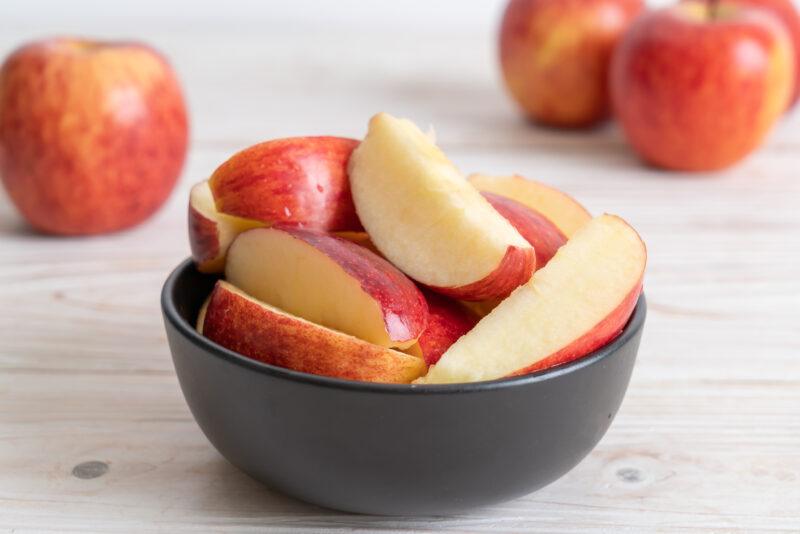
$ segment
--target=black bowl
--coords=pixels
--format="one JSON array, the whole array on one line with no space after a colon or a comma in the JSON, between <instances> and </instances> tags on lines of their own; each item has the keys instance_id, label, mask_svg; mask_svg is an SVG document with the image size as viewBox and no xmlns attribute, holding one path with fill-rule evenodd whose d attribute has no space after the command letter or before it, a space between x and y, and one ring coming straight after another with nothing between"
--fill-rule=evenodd
<instances>
[{"instance_id":1,"label":"black bowl","mask_svg":"<svg viewBox=\"0 0 800 534\"><path fill-rule=\"evenodd\" d=\"M376 384L320 377L265 364L232 352L199 335L192 326L201 305L217 278L199 273L187 259L169 276L162 291L162 309L174 364L186 401L203 432L225 458L251 476L286 494L322 506L351 512L396 515L442 515L512 499L529 493L559 478L581 461L604 435L621 403L631 375L646 314L645 298L640 298L630 322L616 340L584 358L553 369L521 377L469 384L416 386Z\"/></svg>"}]
</instances>

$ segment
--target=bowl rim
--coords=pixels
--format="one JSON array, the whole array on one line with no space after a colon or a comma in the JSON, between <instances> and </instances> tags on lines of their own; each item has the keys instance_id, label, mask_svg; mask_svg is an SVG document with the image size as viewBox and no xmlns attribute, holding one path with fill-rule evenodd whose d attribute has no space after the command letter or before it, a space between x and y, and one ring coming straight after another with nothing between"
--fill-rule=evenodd
<instances>
[{"instance_id":1,"label":"bowl rim","mask_svg":"<svg viewBox=\"0 0 800 534\"><path fill-rule=\"evenodd\" d=\"M192 324L182 318L175 305L173 294L178 279L191 269L196 269L190 256L178 265L170 274L163 285L161 295L161 306L164 317L180 335L201 350L229 363L237 365L259 373L306 384L338 389L409 395L468 393L517 387L542 382L575 372L587 367L598 364L615 352L639 332L643 327L647 311L644 293L640 295L631 317L619 336L602 347L585 356L564 364L525 375L486 381L451 384L393 384L359 381L312 374L272 365L248 357L226 348L201 335Z\"/></svg>"}]
</instances>

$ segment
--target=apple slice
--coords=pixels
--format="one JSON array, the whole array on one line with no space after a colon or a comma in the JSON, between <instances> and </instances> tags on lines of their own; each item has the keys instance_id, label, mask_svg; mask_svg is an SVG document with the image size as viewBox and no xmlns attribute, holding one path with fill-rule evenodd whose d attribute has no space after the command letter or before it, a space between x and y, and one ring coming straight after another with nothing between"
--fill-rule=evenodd
<instances>
[{"instance_id":1,"label":"apple slice","mask_svg":"<svg viewBox=\"0 0 800 534\"><path fill-rule=\"evenodd\" d=\"M548 219L568 238L591 219L590 213L579 203L566 193L537 181L529 180L520 176L490 176L474 174L469 177L469 182L480 191L492 193L512 199L536 211Z\"/></svg>"},{"instance_id":2,"label":"apple slice","mask_svg":"<svg viewBox=\"0 0 800 534\"><path fill-rule=\"evenodd\" d=\"M211 299L210 294L205 300L201 306L198 313L196 324L196 331L202 335L203 333L203 325L208 306Z\"/></svg>"},{"instance_id":3,"label":"apple slice","mask_svg":"<svg viewBox=\"0 0 800 534\"><path fill-rule=\"evenodd\" d=\"M423 295L412 281L387 261L366 249L347 240L323 233L277 226L251 230L239 235L229 249L226 270L227 280L255 298L315 323L329 327L381 346L406 348L415 342L428 324L428 308Z\"/></svg>"},{"instance_id":4,"label":"apple slice","mask_svg":"<svg viewBox=\"0 0 800 534\"><path fill-rule=\"evenodd\" d=\"M215 273L224 271L226 253L228 248L235 237L243 231L264 225L260 222L219 213L216 209L211 191L207 180L193 186L190 192L188 212L188 229L190 246L193 258L199 271L207 273Z\"/></svg>"},{"instance_id":5,"label":"apple slice","mask_svg":"<svg viewBox=\"0 0 800 534\"><path fill-rule=\"evenodd\" d=\"M332 235L346 240L361 246L382 257L380 252L372 242L370 236L366 232L360 231L343 231L341 232L333 232Z\"/></svg>"},{"instance_id":6,"label":"apple slice","mask_svg":"<svg viewBox=\"0 0 800 534\"><path fill-rule=\"evenodd\" d=\"M222 346L259 361L303 372L346 379L375 382L408 383L426 371L424 360L391 349L371 344L340 332L315 324L259 301L227 282L218 281L211 295L201 327L203 335Z\"/></svg>"},{"instance_id":7,"label":"apple slice","mask_svg":"<svg viewBox=\"0 0 800 534\"><path fill-rule=\"evenodd\" d=\"M530 282L519 288L487 315L468 333L451 346L440 359L419 382L427 384L483 381L523 374L565 363L590 353L616 337L627 322L640 294L646 259L646 248L636 232L619 217L603 215L592 220L575 234L556 254L546 267L536 272Z\"/></svg>"},{"instance_id":8,"label":"apple slice","mask_svg":"<svg viewBox=\"0 0 800 534\"><path fill-rule=\"evenodd\" d=\"M376 246L387 259L412 278L438 292L458 299L475 300L506 296L516 287L529 279L534 267L534 250L504 218L470 185L436 145L410 121L380 113L371 119L367 136L353 153L350 162L350 179L353 198L359 218Z\"/></svg>"},{"instance_id":9,"label":"apple slice","mask_svg":"<svg viewBox=\"0 0 800 534\"><path fill-rule=\"evenodd\" d=\"M356 140L337 137L296 137L263 142L237 153L215 170L209 181L218 211L231 215L258 220L270 225L278 223L326 231L360 230L361 226L356 215L351 196L346 168L351 152L359 144Z\"/></svg>"},{"instance_id":10,"label":"apple slice","mask_svg":"<svg viewBox=\"0 0 800 534\"><path fill-rule=\"evenodd\" d=\"M512 199L488 192L481 193L498 212L512 224L517 230L534 248L536 255L536 268L540 269L546 265L562 245L566 243L567 239L557 226L536 210Z\"/></svg>"},{"instance_id":11,"label":"apple slice","mask_svg":"<svg viewBox=\"0 0 800 534\"><path fill-rule=\"evenodd\" d=\"M446 350L461 337L473 328L480 318L464 304L426 290L425 295L429 310L429 318L428 325L416 343L405 352L422 357L427 365L435 364Z\"/></svg>"}]
</instances>

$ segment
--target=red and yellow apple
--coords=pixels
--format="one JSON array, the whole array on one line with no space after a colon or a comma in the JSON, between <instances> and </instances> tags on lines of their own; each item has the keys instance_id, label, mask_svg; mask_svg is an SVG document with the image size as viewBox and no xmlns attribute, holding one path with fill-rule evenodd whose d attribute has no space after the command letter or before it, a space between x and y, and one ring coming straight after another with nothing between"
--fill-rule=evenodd
<instances>
[{"instance_id":1,"label":"red and yellow apple","mask_svg":"<svg viewBox=\"0 0 800 534\"><path fill-rule=\"evenodd\" d=\"M575 234L556 254L544 268L536 272L528 283L518 288L487 315L471 330L452 345L417 383L429 384L483 381L523 374L565 363L585 355L606 344L619 334L627 322L640 294L646 259L646 249L637 233L619 217L603 215L592 220Z\"/></svg>"},{"instance_id":2,"label":"red and yellow apple","mask_svg":"<svg viewBox=\"0 0 800 534\"><path fill-rule=\"evenodd\" d=\"M643 8L642 0L510 0L507 5L501 24L499 38L501 66L506 84L512 96L529 118L545 124L563 127L577 127L591 125L606 118L610 108L607 87L608 64L614 47L631 22Z\"/></svg>"},{"instance_id":3,"label":"red and yellow apple","mask_svg":"<svg viewBox=\"0 0 800 534\"><path fill-rule=\"evenodd\" d=\"M667 169L689 171L708 171L724 168L742 159L758 146L787 107L795 82L795 60L793 46L784 25L766 11L731 3L689 1L655 11L637 19L618 46L612 60L611 91L616 113L628 141L645 161Z\"/></svg>"},{"instance_id":4,"label":"red and yellow apple","mask_svg":"<svg viewBox=\"0 0 800 534\"><path fill-rule=\"evenodd\" d=\"M461 337L474 327L480 317L466 305L426 290L425 295L429 310L429 316L428 325L416 343L405 352L416 355L424 359L425 363L429 365L435 364L446 350Z\"/></svg>"},{"instance_id":5,"label":"red and yellow apple","mask_svg":"<svg viewBox=\"0 0 800 534\"><path fill-rule=\"evenodd\" d=\"M493 176L474 174L469 177L470 183L479 190L485 193L490 193L509 198L539 213L557 227L566 238L570 238L573 234L591 219L590 213L572 197L557 189L537 181L527 179L517 175L509 176Z\"/></svg>"},{"instance_id":6,"label":"red and yellow apple","mask_svg":"<svg viewBox=\"0 0 800 534\"><path fill-rule=\"evenodd\" d=\"M733 0L737 3L767 10L779 18L789 32L793 44L795 55L795 77L794 86L790 100L791 105L795 104L800 96L800 14L792 0Z\"/></svg>"},{"instance_id":7,"label":"red and yellow apple","mask_svg":"<svg viewBox=\"0 0 800 534\"><path fill-rule=\"evenodd\" d=\"M26 220L38 230L61 235L97 234L131 227L152 215L164 202L172 190L183 166L188 142L187 111L178 81L171 67L159 53L144 44L129 42L105 42L63 38L40 41L23 46L11 54L0 69L0 176L11 199Z\"/></svg>"},{"instance_id":8,"label":"red and yellow apple","mask_svg":"<svg viewBox=\"0 0 800 534\"><path fill-rule=\"evenodd\" d=\"M427 366L421 358L369 343L338 331L315 324L259 301L227 282L218 281L212 293L198 329L211 340L229 349L262 362L298 371L339 378L373 382L408 383L424 373Z\"/></svg>"},{"instance_id":9,"label":"red and yellow apple","mask_svg":"<svg viewBox=\"0 0 800 534\"><path fill-rule=\"evenodd\" d=\"M249 230L240 234L229 247L225 273L228 281L259 300L315 323L355 336L370 343L388 347L407 348L417 340L428 324L428 307L422 294L413 282L387 261L364 247L328 234L279 226Z\"/></svg>"},{"instance_id":10,"label":"red and yellow apple","mask_svg":"<svg viewBox=\"0 0 800 534\"><path fill-rule=\"evenodd\" d=\"M374 244L388 260L412 278L440 293L463 300L480 300L503 297L530 278L535 262L534 248L468 183L432 140L409 121L381 113L371 119L367 135L350 158L350 181L354 203L360 220Z\"/></svg>"},{"instance_id":11,"label":"red and yellow apple","mask_svg":"<svg viewBox=\"0 0 800 534\"><path fill-rule=\"evenodd\" d=\"M272 140L252 146L236 154L216 169L209 181L218 211L229 215L261 221L268 225L278 223L322 231L350 231L362 230L352 202L347 172L348 159L359 141L345 138L320 136L322 137L300 137Z\"/></svg>"},{"instance_id":12,"label":"red and yellow apple","mask_svg":"<svg viewBox=\"0 0 800 534\"><path fill-rule=\"evenodd\" d=\"M224 271L227 250L233 240L239 233L252 228L264 226L261 222L228 215L218 212L215 206L212 194L207 181L194 185L190 192L188 215L188 229L190 246L193 258L199 271L207 273L215 273Z\"/></svg>"}]
</instances>

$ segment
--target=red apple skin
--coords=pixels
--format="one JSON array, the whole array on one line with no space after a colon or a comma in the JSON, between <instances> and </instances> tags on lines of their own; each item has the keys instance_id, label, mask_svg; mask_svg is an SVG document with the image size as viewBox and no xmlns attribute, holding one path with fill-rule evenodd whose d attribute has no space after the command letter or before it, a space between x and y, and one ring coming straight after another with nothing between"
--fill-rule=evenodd
<instances>
[{"instance_id":1,"label":"red apple skin","mask_svg":"<svg viewBox=\"0 0 800 534\"><path fill-rule=\"evenodd\" d=\"M183 166L188 142L188 123L186 106L178 81L167 61L156 51L143 44L122 42L97 42L68 38L32 42L16 50L5 61L0 71L0 175L10 198L27 221L39 231L63 235L80 235L110 232L134 226L152 215L164 202L172 190Z\"/></svg>"},{"instance_id":2,"label":"red apple skin","mask_svg":"<svg viewBox=\"0 0 800 534\"><path fill-rule=\"evenodd\" d=\"M451 298L467 301L480 301L497 298L505 298L518 286L527 282L536 268L536 257L533 248L522 248L514 246L509 246L498 267L484 278L473 283L457 287L444 287L428 286L431 290Z\"/></svg>"},{"instance_id":3,"label":"red apple skin","mask_svg":"<svg viewBox=\"0 0 800 534\"><path fill-rule=\"evenodd\" d=\"M208 302L202 325L202 334L211 340L229 349L256 360L294 370L314 374L353 380L392 383L408 383L425 372L426 366L421 359L396 352L314 324L261 305L230 290L228 285L220 281L215 287Z\"/></svg>"},{"instance_id":4,"label":"red apple skin","mask_svg":"<svg viewBox=\"0 0 800 534\"><path fill-rule=\"evenodd\" d=\"M614 47L631 22L643 8L642 0L511 0L507 5L500 28L499 42L501 67L508 90L528 117L543 124L560 127L583 127L592 125L608 117L610 107L607 86L607 75L610 58Z\"/></svg>"},{"instance_id":5,"label":"red apple skin","mask_svg":"<svg viewBox=\"0 0 800 534\"><path fill-rule=\"evenodd\" d=\"M189 204L188 209L188 229L190 249L196 264L201 265L212 260L220 255L220 247L218 231L216 222L211 220Z\"/></svg>"},{"instance_id":6,"label":"red apple skin","mask_svg":"<svg viewBox=\"0 0 800 534\"><path fill-rule=\"evenodd\" d=\"M419 349L424 360L427 365L434 365L446 350L462 336L472 329L479 320L478 316L462 305L457 302L426 290L425 295L429 310L429 317L428 326L418 340Z\"/></svg>"},{"instance_id":7,"label":"red apple skin","mask_svg":"<svg viewBox=\"0 0 800 534\"><path fill-rule=\"evenodd\" d=\"M723 3L718 7L728 13L711 20L706 3L684 2L668 8L652 12L637 19L616 50L611 68L611 89L616 113L628 141L645 161L667 169L689 171L707 171L725 168L740 160L757 147L786 108L795 79L793 49L787 33L779 21L767 12Z\"/></svg>"},{"instance_id":8,"label":"red apple skin","mask_svg":"<svg viewBox=\"0 0 800 534\"><path fill-rule=\"evenodd\" d=\"M566 236L548 219L537 211L507 197L487 192L481 193L499 213L514 226L519 233L534 247L536 258L536 268L540 269L546 265L559 249L567 240Z\"/></svg>"},{"instance_id":9,"label":"red apple skin","mask_svg":"<svg viewBox=\"0 0 800 534\"><path fill-rule=\"evenodd\" d=\"M350 192L347 165L351 153L358 144L356 140L337 137L299 137L273 140L255 145L236 154L216 169L209 181L218 211L232 215L257 220L270 224L282 223L304 228L326 231L357 231L363 229L357 217Z\"/></svg>"},{"instance_id":10,"label":"red apple skin","mask_svg":"<svg viewBox=\"0 0 800 534\"><path fill-rule=\"evenodd\" d=\"M310 245L328 256L356 280L360 282L361 288L377 302L383 312L384 324L391 340L406 341L417 339L428 326L429 312L426 300L422 293L410 279L384 258L357 244L346 239L327 234L288 227L284 225L278 225L274 228L281 230Z\"/></svg>"},{"instance_id":11,"label":"red apple skin","mask_svg":"<svg viewBox=\"0 0 800 534\"><path fill-rule=\"evenodd\" d=\"M789 32L794 47L795 55L795 79L793 92L790 101L790 106L796 105L800 92L800 15L792 0L735 0L738 3L767 10L779 18Z\"/></svg>"},{"instance_id":12,"label":"red apple skin","mask_svg":"<svg viewBox=\"0 0 800 534\"><path fill-rule=\"evenodd\" d=\"M635 307L642 290L641 280L624 300L614 310L592 329L565 347L530 366L516 371L511 376L521 376L567 363L587 355L612 341L621 333L628 321Z\"/></svg>"}]
</instances>

